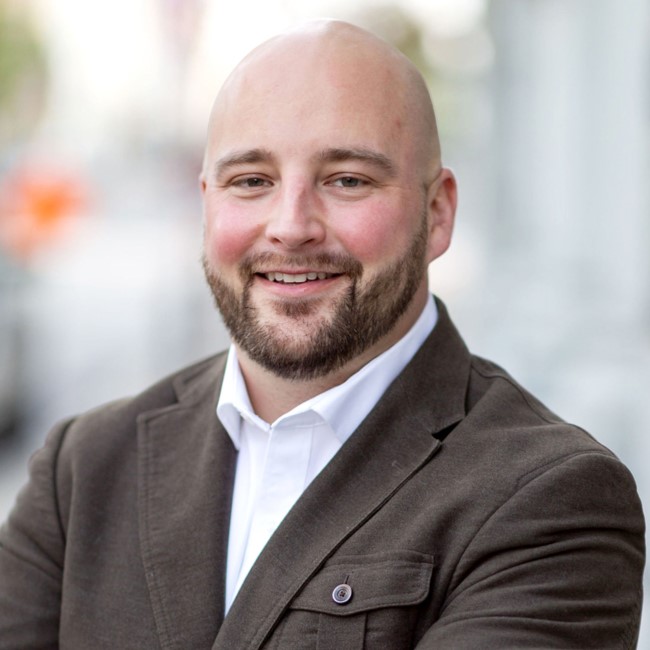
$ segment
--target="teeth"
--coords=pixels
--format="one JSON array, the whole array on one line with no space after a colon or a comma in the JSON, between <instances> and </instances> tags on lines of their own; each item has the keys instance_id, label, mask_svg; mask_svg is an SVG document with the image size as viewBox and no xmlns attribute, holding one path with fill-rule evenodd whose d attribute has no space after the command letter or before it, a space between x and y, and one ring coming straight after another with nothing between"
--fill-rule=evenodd
<instances>
[{"instance_id":1,"label":"teeth","mask_svg":"<svg viewBox=\"0 0 650 650\"><path fill-rule=\"evenodd\" d=\"M288 283L303 283L307 281L307 274L302 274L292 275L284 274L283 282Z\"/></svg>"},{"instance_id":2,"label":"teeth","mask_svg":"<svg viewBox=\"0 0 650 650\"><path fill-rule=\"evenodd\" d=\"M266 278L271 281L285 283L303 283L309 281L326 279L332 275L324 272L313 272L298 274L290 274L275 272L265 273Z\"/></svg>"}]
</instances>

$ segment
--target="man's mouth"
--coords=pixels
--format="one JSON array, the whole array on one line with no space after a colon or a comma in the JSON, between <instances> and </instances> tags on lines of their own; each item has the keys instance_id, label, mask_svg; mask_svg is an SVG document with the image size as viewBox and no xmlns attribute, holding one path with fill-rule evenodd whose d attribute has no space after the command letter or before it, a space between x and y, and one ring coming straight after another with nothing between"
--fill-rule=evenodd
<instances>
[{"instance_id":1,"label":"man's mouth","mask_svg":"<svg viewBox=\"0 0 650 650\"><path fill-rule=\"evenodd\" d=\"M270 281L280 283L292 284L303 283L318 280L324 280L333 277L338 274L322 272L313 272L293 274L278 272L270 272L262 274Z\"/></svg>"}]
</instances>

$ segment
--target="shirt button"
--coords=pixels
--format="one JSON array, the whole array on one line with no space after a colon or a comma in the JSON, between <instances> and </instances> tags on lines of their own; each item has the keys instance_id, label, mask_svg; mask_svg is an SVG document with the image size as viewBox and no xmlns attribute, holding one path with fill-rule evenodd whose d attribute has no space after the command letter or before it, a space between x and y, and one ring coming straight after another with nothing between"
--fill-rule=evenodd
<instances>
[{"instance_id":1,"label":"shirt button","mask_svg":"<svg viewBox=\"0 0 650 650\"><path fill-rule=\"evenodd\" d=\"M347 584L340 584L333 590L332 594L332 598L334 602L340 605L345 604L351 600L352 596L352 588Z\"/></svg>"}]
</instances>

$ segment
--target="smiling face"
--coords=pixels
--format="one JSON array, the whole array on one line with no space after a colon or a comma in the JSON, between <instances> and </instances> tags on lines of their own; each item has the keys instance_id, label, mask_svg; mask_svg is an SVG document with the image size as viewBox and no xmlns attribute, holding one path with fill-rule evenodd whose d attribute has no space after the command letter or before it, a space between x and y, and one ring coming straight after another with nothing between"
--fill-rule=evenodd
<instances>
[{"instance_id":1,"label":"smiling face","mask_svg":"<svg viewBox=\"0 0 650 650\"><path fill-rule=\"evenodd\" d=\"M351 26L328 23L268 42L248 57L226 83L214 107L202 179L205 223L204 269L219 308L242 356L283 378L300 379L320 377L349 366L351 372L398 340L418 318L427 296L426 268L429 261L446 249L451 231L455 197L452 174L439 168L435 122L420 79L404 60L379 40Z\"/></svg>"}]
</instances>

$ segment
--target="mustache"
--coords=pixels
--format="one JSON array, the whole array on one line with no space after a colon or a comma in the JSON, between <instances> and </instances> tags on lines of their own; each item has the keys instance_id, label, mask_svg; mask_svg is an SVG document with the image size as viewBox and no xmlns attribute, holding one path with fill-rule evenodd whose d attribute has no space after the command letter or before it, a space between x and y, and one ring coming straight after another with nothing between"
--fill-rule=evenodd
<instances>
[{"instance_id":1,"label":"mustache","mask_svg":"<svg viewBox=\"0 0 650 650\"><path fill-rule=\"evenodd\" d=\"M261 272L278 269L288 270L293 268L300 269L310 269L335 274L344 274L356 278L360 278L364 268L357 259L350 255L338 253L298 254L281 254L270 252L251 254L243 258L239 266L239 272L242 280L247 281L254 275Z\"/></svg>"}]
</instances>

